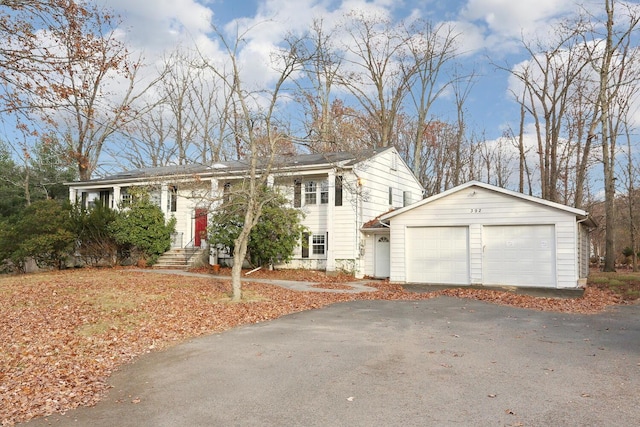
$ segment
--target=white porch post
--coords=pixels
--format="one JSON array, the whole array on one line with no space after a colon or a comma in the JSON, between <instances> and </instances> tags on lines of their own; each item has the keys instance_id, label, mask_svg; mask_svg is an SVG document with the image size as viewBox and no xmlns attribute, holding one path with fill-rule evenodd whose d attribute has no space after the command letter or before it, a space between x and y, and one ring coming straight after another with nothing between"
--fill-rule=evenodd
<instances>
[{"instance_id":1,"label":"white porch post","mask_svg":"<svg viewBox=\"0 0 640 427\"><path fill-rule=\"evenodd\" d=\"M119 210L119 204L121 197L121 187L117 185L113 185L113 209Z\"/></svg>"},{"instance_id":2,"label":"white porch post","mask_svg":"<svg viewBox=\"0 0 640 427\"><path fill-rule=\"evenodd\" d=\"M211 201L210 205L212 210L214 210L221 204L222 200L222 195L219 191L219 180L212 177L211 182L211 187L210 185L211 193Z\"/></svg>"},{"instance_id":3,"label":"white porch post","mask_svg":"<svg viewBox=\"0 0 640 427\"><path fill-rule=\"evenodd\" d=\"M212 211L216 209L222 202L222 196L223 196L219 190L219 183L218 179L212 178L210 186L211 194L210 210ZM218 265L218 255L216 247L209 245L209 265Z\"/></svg>"},{"instance_id":4,"label":"white porch post","mask_svg":"<svg viewBox=\"0 0 640 427\"><path fill-rule=\"evenodd\" d=\"M335 170L332 169L328 174L328 195L327 218L327 230L328 238L327 236L326 267L326 272L333 272L336 270L335 253L335 244L334 221L335 199Z\"/></svg>"},{"instance_id":5,"label":"white porch post","mask_svg":"<svg viewBox=\"0 0 640 427\"><path fill-rule=\"evenodd\" d=\"M160 200L160 206L163 213L166 219L170 218L169 217L169 210L170 212L169 203L169 188L167 183L162 183L161 185Z\"/></svg>"},{"instance_id":6,"label":"white porch post","mask_svg":"<svg viewBox=\"0 0 640 427\"><path fill-rule=\"evenodd\" d=\"M77 201L77 188L73 187L69 187L69 200L72 205L74 205Z\"/></svg>"}]
</instances>

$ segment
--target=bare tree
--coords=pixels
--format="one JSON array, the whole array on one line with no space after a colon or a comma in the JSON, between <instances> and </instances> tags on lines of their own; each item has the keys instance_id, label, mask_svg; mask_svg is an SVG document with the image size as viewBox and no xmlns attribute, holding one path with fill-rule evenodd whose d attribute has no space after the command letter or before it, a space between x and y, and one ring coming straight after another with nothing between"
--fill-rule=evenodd
<instances>
[{"instance_id":1,"label":"bare tree","mask_svg":"<svg viewBox=\"0 0 640 427\"><path fill-rule=\"evenodd\" d=\"M531 58L528 62L507 70L523 85L522 93L513 93L515 99L521 106L521 112L526 112L534 121L536 133L541 196L549 200L559 202L562 197L558 192L561 180L561 172L565 167L566 158L561 155L567 136L564 126L569 109L574 85L583 75L583 70L588 66L588 62L579 42L581 25L570 26L564 25L556 27L553 39L533 43L522 39L522 45ZM520 132L522 133L525 122L521 113Z\"/></svg>"},{"instance_id":2,"label":"bare tree","mask_svg":"<svg viewBox=\"0 0 640 427\"><path fill-rule=\"evenodd\" d=\"M173 140L172 135L171 116L165 103L161 102L151 108L133 124L128 140L121 146L106 150L115 158L126 159L130 165L136 168L168 166L166 165L175 164L175 160L178 156L178 149Z\"/></svg>"},{"instance_id":3,"label":"bare tree","mask_svg":"<svg viewBox=\"0 0 640 427\"><path fill-rule=\"evenodd\" d=\"M419 155L425 142L424 137L427 126L432 105L449 86L459 81L463 77L453 76L442 81L442 74L446 71L445 67L457 57L456 39L458 34L454 33L452 27L443 24L435 26L430 22L417 21L406 33L414 36L408 37L406 45L409 52L409 60L400 64L408 90L416 116L416 126L413 144L414 148L412 170L418 174L420 160ZM459 126L464 127L464 120L460 120L464 111L462 106L468 94L469 85L464 90L459 84L455 89ZM463 131L459 128L459 137L462 137ZM460 167L459 158L454 167Z\"/></svg>"},{"instance_id":4,"label":"bare tree","mask_svg":"<svg viewBox=\"0 0 640 427\"><path fill-rule=\"evenodd\" d=\"M104 145L114 134L122 130L144 112L136 108L136 103L150 85L141 86L137 74L142 65L141 61L131 61L126 46L116 38L117 19L108 11L87 3L52 1L44 3L56 6L46 17L46 25L31 35L28 31L22 34L29 40L21 46L24 56L21 60L20 72L12 73L12 80L6 80L5 104L10 112L19 113L18 119L23 127L33 127L34 134L56 132L65 142L68 156L77 164L80 179L88 180L96 168ZM44 9L35 8L40 12Z\"/></svg>"},{"instance_id":5,"label":"bare tree","mask_svg":"<svg viewBox=\"0 0 640 427\"><path fill-rule=\"evenodd\" d=\"M225 47L230 70L219 69L212 63L209 68L220 78L221 84L227 87L235 105L238 107L230 125L234 132L234 137L246 146L246 156L242 159L246 165L246 177L236 191L240 191L247 204L242 228L234 243L232 277L233 301L238 301L242 298L241 271L247 252L247 246L250 233L260 218L264 204L268 201L263 190L269 184L269 176L277 165L275 161L279 146L284 142L282 129L285 127L277 120L278 107L285 90L285 84L294 72L299 71L302 60L296 53L296 44L289 44L289 48L277 51L272 57L273 65L278 71L270 90L257 92L250 91L243 80L238 56L241 44L248 33L238 34L235 39L230 43L219 29L215 29L223 46Z\"/></svg>"},{"instance_id":6,"label":"bare tree","mask_svg":"<svg viewBox=\"0 0 640 427\"><path fill-rule=\"evenodd\" d=\"M600 135L604 181L605 203L605 252L604 271L615 271L615 170L616 142L621 119L617 110L619 100L629 95L628 88L636 84L639 78L637 71L638 50L632 44L640 22L640 10L632 5L626 5L625 23L619 26L616 21L615 5L621 3L614 0L604 0L606 16L605 33L601 35L597 32L600 26L595 21L592 33L595 40L590 63L598 75L597 99L594 106L593 120L587 138L593 139Z\"/></svg>"},{"instance_id":7,"label":"bare tree","mask_svg":"<svg viewBox=\"0 0 640 427\"><path fill-rule=\"evenodd\" d=\"M299 46L297 53L301 59L305 78L297 80L299 94L298 97L306 113L304 144L313 152L321 152L336 151L341 148L341 135L336 130L334 113L341 103L336 104L332 94L334 86L338 80L342 59L335 45L335 34L331 31L327 31L324 22L320 19L315 19L308 34L301 44L296 37L290 40L291 44ZM308 83L309 87L305 87Z\"/></svg>"},{"instance_id":8,"label":"bare tree","mask_svg":"<svg viewBox=\"0 0 640 427\"><path fill-rule=\"evenodd\" d=\"M173 160L180 165L185 164L191 156L190 149L192 145L196 144L197 128L195 121L195 113L192 100L199 88L195 86L196 73L193 69L191 59L179 48L165 59L165 68L164 77L160 83L160 87L165 99L165 104L171 111L172 136L177 150L177 158Z\"/></svg>"},{"instance_id":9,"label":"bare tree","mask_svg":"<svg viewBox=\"0 0 640 427\"><path fill-rule=\"evenodd\" d=\"M413 37L403 26L394 26L386 19L367 16L361 12L351 12L346 28L349 38L345 47L346 53L344 62L348 69L340 75L340 83L350 91L371 120L371 140L374 147L386 147L395 143L395 125L411 81L416 73L418 66L406 50Z\"/></svg>"},{"instance_id":10,"label":"bare tree","mask_svg":"<svg viewBox=\"0 0 640 427\"><path fill-rule=\"evenodd\" d=\"M637 189L636 183L638 175L638 170L637 166L638 162L637 156L634 156L635 147L633 145L630 123L628 116L624 123L624 138L626 141L626 165L622 168L626 192L627 202L629 247L631 250L631 265L634 272L638 271L638 229L636 225L637 220L636 209L636 205L635 201Z\"/></svg>"}]
</instances>

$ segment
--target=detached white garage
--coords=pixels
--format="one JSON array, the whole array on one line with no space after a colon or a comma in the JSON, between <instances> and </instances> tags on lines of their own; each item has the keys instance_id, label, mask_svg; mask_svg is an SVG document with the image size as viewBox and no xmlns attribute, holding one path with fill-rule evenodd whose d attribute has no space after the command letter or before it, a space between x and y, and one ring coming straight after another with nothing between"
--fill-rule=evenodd
<instances>
[{"instance_id":1,"label":"detached white garage","mask_svg":"<svg viewBox=\"0 0 640 427\"><path fill-rule=\"evenodd\" d=\"M587 212L483 183L472 181L383 216L379 220L388 224L390 232L390 280L394 282L472 285L497 285L558 288L574 288L582 285L588 274L589 256L588 230L595 226Z\"/></svg>"}]
</instances>

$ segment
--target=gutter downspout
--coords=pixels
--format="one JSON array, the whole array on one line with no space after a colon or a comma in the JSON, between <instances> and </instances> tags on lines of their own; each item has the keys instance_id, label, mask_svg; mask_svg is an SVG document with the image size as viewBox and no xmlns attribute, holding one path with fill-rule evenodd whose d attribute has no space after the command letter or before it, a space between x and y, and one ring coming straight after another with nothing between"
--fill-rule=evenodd
<instances>
[{"instance_id":1,"label":"gutter downspout","mask_svg":"<svg viewBox=\"0 0 640 427\"><path fill-rule=\"evenodd\" d=\"M580 241L582 238L580 230L580 224L588 220L589 219L588 212L585 218L576 221L576 236L575 240L577 240L575 243L577 247L579 254L581 249L580 245ZM586 277L582 280L580 267L581 267L580 257L578 257L577 261L577 273L578 271L577 285L582 287L586 286ZM588 270L590 254L590 246L587 253L587 277L588 275ZM589 227L588 229L589 233L591 230Z\"/></svg>"}]
</instances>

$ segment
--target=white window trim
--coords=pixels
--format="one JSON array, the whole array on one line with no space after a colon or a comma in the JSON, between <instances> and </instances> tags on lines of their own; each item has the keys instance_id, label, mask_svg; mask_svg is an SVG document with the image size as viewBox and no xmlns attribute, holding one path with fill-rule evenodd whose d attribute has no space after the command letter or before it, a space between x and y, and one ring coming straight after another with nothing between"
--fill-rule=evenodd
<instances>
[{"instance_id":1,"label":"white window trim","mask_svg":"<svg viewBox=\"0 0 640 427\"><path fill-rule=\"evenodd\" d=\"M326 234L312 234L310 237L311 241L311 245L310 256L320 257L326 255ZM316 252L316 248L320 249L321 247L322 252ZM318 242L315 240L318 239Z\"/></svg>"},{"instance_id":2,"label":"white window trim","mask_svg":"<svg viewBox=\"0 0 640 427\"><path fill-rule=\"evenodd\" d=\"M317 192L318 190L318 186L316 181L306 181L304 184L304 205L313 205L317 204L318 198ZM313 198L313 202L308 201L311 198Z\"/></svg>"},{"instance_id":3,"label":"white window trim","mask_svg":"<svg viewBox=\"0 0 640 427\"><path fill-rule=\"evenodd\" d=\"M327 179L322 180L309 180L304 182L304 205L327 205L329 202L329 183ZM313 198L313 201L308 200Z\"/></svg>"}]
</instances>

